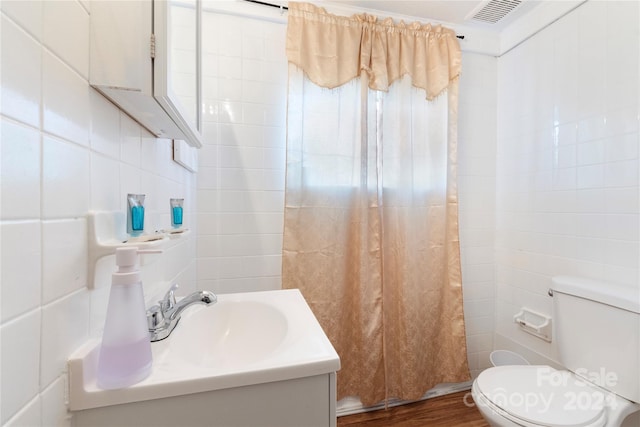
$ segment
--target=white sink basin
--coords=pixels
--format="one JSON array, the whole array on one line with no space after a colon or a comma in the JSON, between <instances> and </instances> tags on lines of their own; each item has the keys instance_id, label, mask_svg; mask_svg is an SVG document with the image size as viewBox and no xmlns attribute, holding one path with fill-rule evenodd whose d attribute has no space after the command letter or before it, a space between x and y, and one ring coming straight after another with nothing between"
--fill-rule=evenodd
<instances>
[{"instance_id":1,"label":"white sink basin","mask_svg":"<svg viewBox=\"0 0 640 427\"><path fill-rule=\"evenodd\" d=\"M89 342L69 358L70 410L79 410L161 398L299 378L335 372L341 368L338 356L298 289L274 291L218 295L218 303L208 306L195 305L184 312L178 325L167 339L152 344L154 362L151 375L143 381L128 388L116 390L102 390L97 387L95 379L99 341Z\"/></svg>"},{"instance_id":2,"label":"white sink basin","mask_svg":"<svg viewBox=\"0 0 640 427\"><path fill-rule=\"evenodd\" d=\"M285 341L288 330L288 319L277 307L266 303L253 301L229 300L221 296L221 301L210 307L199 306L187 311L172 334L172 343L170 351L178 358L198 366L208 365L220 368L240 368L273 357Z\"/></svg>"}]
</instances>

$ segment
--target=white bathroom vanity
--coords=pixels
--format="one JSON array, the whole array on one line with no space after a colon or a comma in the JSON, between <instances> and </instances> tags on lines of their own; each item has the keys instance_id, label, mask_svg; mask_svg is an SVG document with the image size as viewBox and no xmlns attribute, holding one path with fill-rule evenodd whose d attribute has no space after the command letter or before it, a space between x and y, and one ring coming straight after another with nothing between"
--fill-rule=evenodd
<instances>
[{"instance_id":1,"label":"white bathroom vanity","mask_svg":"<svg viewBox=\"0 0 640 427\"><path fill-rule=\"evenodd\" d=\"M103 390L96 387L95 373L100 342L88 343L69 358L70 408L75 426L279 426L336 426L336 371L340 369L340 359L298 289L274 291L220 295L217 303L208 307L196 306L185 312L179 324L169 338L152 344L154 362L152 374L141 382L130 387L116 390Z\"/></svg>"}]
</instances>

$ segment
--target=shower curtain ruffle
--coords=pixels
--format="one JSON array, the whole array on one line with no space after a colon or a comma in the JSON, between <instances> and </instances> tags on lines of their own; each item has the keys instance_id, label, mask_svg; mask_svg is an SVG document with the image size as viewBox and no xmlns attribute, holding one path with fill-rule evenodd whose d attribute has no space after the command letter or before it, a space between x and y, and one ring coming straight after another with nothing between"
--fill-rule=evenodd
<instances>
[{"instance_id":1,"label":"shower curtain ruffle","mask_svg":"<svg viewBox=\"0 0 640 427\"><path fill-rule=\"evenodd\" d=\"M370 89L385 91L395 81L410 74L413 86L424 89L428 100L432 100L446 90L450 82L458 78L461 68L461 51L454 31L445 27L415 22L410 24L396 23L390 18L379 21L374 15L362 14L345 17L329 14L323 9L312 4L289 2L287 48L288 61L300 67L310 80L321 87L334 88L360 76L362 70L368 73Z\"/></svg>"}]
</instances>

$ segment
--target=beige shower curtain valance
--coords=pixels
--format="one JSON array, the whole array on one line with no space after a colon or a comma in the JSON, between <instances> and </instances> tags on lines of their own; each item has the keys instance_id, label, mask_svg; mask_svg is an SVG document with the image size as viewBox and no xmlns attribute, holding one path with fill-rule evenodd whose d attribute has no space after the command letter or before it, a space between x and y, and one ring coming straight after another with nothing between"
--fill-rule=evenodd
<instances>
[{"instance_id":1,"label":"beige shower curtain valance","mask_svg":"<svg viewBox=\"0 0 640 427\"><path fill-rule=\"evenodd\" d=\"M380 22L374 15L362 14L345 17L329 14L323 9L312 4L289 2L287 41L287 60L302 69L309 79L317 85L328 88L338 87L359 76L363 71L368 73L370 89L386 91L392 83L407 74L411 76L413 86L424 89L430 101L447 89L449 82L458 78L461 67L461 50L455 34L451 29L415 22L410 24L396 23L389 17Z\"/></svg>"}]
</instances>

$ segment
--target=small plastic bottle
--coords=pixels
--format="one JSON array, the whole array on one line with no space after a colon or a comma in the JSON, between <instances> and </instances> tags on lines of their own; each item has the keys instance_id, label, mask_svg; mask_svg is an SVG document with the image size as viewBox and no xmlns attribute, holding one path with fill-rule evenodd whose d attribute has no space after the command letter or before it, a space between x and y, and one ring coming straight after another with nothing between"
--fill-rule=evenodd
<instances>
[{"instance_id":1,"label":"small plastic bottle","mask_svg":"<svg viewBox=\"0 0 640 427\"><path fill-rule=\"evenodd\" d=\"M104 389L115 389L129 386L143 380L150 374L152 365L152 355L146 316L146 311L142 285L138 268L138 253L158 252L140 250L136 247L116 248L116 263L119 270L112 275L112 282L101 347L98 361L97 378L97 386Z\"/></svg>"}]
</instances>

